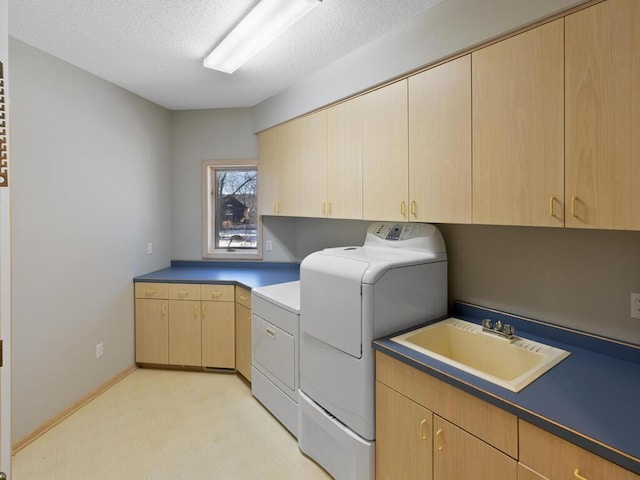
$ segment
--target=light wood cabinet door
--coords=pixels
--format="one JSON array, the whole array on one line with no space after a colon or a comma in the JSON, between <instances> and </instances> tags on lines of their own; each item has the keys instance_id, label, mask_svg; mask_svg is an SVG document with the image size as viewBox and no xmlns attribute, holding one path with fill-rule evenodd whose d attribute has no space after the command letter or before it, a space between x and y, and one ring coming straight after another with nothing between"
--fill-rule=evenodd
<instances>
[{"instance_id":1,"label":"light wood cabinet door","mask_svg":"<svg viewBox=\"0 0 640 480\"><path fill-rule=\"evenodd\" d=\"M362 219L362 153L363 149L362 136L362 97L356 97L350 100L331 107L327 111L327 175L328 179L327 190L327 216L336 218L349 219Z\"/></svg>"},{"instance_id":2,"label":"light wood cabinet door","mask_svg":"<svg viewBox=\"0 0 640 480\"><path fill-rule=\"evenodd\" d=\"M407 80L405 79L373 91L362 96L363 126L363 219L370 220L408 221L408 115Z\"/></svg>"},{"instance_id":3,"label":"light wood cabinet door","mask_svg":"<svg viewBox=\"0 0 640 480\"><path fill-rule=\"evenodd\" d=\"M434 414L434 439L433 462L434 480L457 480L461 479L494 480L517 480L517 461L440 417Z\"/></svg>"},{"instance_id":4,"label":"light wood cabinet door","mask_svg":"<svg viewBox=\"0 0 640 480\"><path fill-rule=\"evenodd\" d=\"M564 225L564 44L564 19L559 19L481 49L472 53L473 203L473 223L484 224L524 225L560 227Z\"/></svg>"},{"instance_id":5,"label":"light wood cabinet door","mask_svg":"<svg viewBox=\"0 0 640 480\"><path fill-rule=\"evenodd\" d=\"M387 479L392 480L398 479L427 480L432 480L433 434L433 413L381 383L376 381L376 444L375 449L376 479L381 480Z\"/></svg>"},{"instance_id":6,"label":"light wood cabinet door","mask_svg":"<svg viewBox=\"0 0 640 480\"><path fill-rule=\"evenodd\" d=\"M299 211L299 168L299 120L293 120L260 133L258 138L259 156L258 204L260 213L264 215L297 215Z\"/></svg>"},{"instance_id":7,"label":"light wood cabinet door","mask_svg":"<svg viewBox=\"0 0 640 480\"><path fill-rule=\"evenodd\" d=\"M297 216L299 212L300 169L299 120L293 120L275 128L274 149L279 165L279 170L278 198L275 213L279 215L292 216Z\"/></svg>"},{"instance_id":8,"label":"light wood cabinet door","mask_svg":"<svg viewBox=\"0 0 640 480\"><path fill-rule=\"evenodd\" d=\"M611 480L639 480L640 476L630 471L620 467L607 460L568 442L527 422L519 420L519 441L520 449L519 458L520 462L541 475L550 479L579 478L578 474L590 480L606 479Z\"/></svg>"},{"instance_id":9,"label":"light wood cabinet door","mask_svg":"<svg viewBox=\"0 0 640 480\"><path fill-rule=\"evenodd\" d=\"M409 78L409 184L410 220L426 222L471 223L472 208L471 145L471 56L467 55L432 68Z\"/></svg>"},{"instance_id":10,"label":"light wood cabinet door","mask_svg":"<svg viewBox=\"0 0 640 480\"><path fill-rule=\"evenodd\" d=\"M135 303L135 349L136 362L143 363L164 364L168 364L168 300L164 299L148 299L136 298Z\"/></svg>"},{"instance_id":11,"label":"light wood cabinet door","mask_svg":"<svg viewBox=\"0 0 640 480\"><path fill-rule=\"evenodd\" d=\"M251 383L251 310L242 304L236 303L235 318L236 348L236 370Z\"/></svg>"},{"instance_id":12,"label":"light wood cabinet door","mask_svg":"<svg viewBox=\"0 0 640 480\"><path fill-rule=\"evenodd\" d=\"M258 202L258 210L261 215L272 215L276 214L276 203L278 199L279 175L279 161L275 154L275 131L273 128L259 133L258 138L259 159L258 160L258 182L257 186Z\"/></svg>"},{"instance_id":13,"label":"light wood cabinet door","mask_svg":"<svg viewBox=\"0 0 640 480\"><path fill-rule=\"evenodd\" d=\"M300 215L306 217L324 217L328 215L327 192L327 110L320 111L300 118Z\"/></svg>"},{"instance_id":14,"label":"light wood cabinet door","mask_svg":"<svg viewBox=\"0 0 640 480\"><path fill-rule=\"evenodd\" d=\"M201 345L201 301L179 300L169 300L169 364L187 366L202 366Z\"/></svg>"},{"instance_id":15,"label":"light wood cabinet door","mask_svg":"<svg viewBox=\"0 0 640 480\"><path fill-rule=\"evenodd\" d=\"M234 301L226 302L204 301L201 304L201 338L202 360L201 365L207 367L233 369L235 368L235 330Z\"/></svg>"},{"instance_id":16,"label":"light wood cabinet door","mask_svg":"<svg viewBox=\"0 0 640 480\"><path fill-rule=\"evenodd\" d=\"M565 44L566 52L566 227L640 230L640 96L638 92L640 84L640 63L638 57L640 50L640 3L636 0L609 0L567 16Z\"/></svg>"}]
</instances>

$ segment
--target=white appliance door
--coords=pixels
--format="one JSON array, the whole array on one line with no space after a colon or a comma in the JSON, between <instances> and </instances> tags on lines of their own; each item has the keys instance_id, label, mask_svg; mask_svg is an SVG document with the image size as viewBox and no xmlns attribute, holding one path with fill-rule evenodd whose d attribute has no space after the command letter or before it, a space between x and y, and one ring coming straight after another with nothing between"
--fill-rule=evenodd
<instances>
[{"instance_id":1,"label":"white appliance door","mask_svg":"<svg viewBox=\"0 0 640 480\"><path fill-rule=\"evenodd\" d=\"M367 261L340 256L335 256L316 252L306 257L301 264L300 321L301 333L305 333L356 358L362 358L362 308L361 295L362 277L370 265Z\"/></svg>"}]
</instances>

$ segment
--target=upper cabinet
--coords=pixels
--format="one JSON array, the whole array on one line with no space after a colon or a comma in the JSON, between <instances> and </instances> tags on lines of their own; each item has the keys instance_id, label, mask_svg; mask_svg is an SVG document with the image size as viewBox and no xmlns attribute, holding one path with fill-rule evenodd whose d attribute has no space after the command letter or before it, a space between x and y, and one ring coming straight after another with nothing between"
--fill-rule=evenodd
<instances>
[{"instance_id":1,"label":"upper cabinet","mask_svg":"<svg viewBox=\"0 0 640 480\"><path fill-rule=\"evenodd\" d=\"M267 130L259 135L259 209L264 214L375 220L640 230L640 96L637 91L640 84L640 0L607 0L494 43L465 55L317 112Z\"/></svg>"},{"instance_id":2,"label":"upper cabinet","mask_svg":"<svg viewBox=\"0 0 640 480\"><path fill-rule=\"evenodd\" d=\"M473 143L473 223L488 224L547 226L564 226L564 54L564 19L559 19L476 51L472 53Z\"/></svg>"},{"instance_id":3,"label":"upper cabinet","mask_svg":"<svg viewBox=\"0 0 640 480\"><path fill-rule=\"evenodd\" d=\"M327 109L328 161L327 216L345 219L362 219L362 158L363 154L362 125L362 97L356 97L345 102L338 104Z\"/></svg>"},{"instance_id":4,"label":"upper cabinet","mask_svg":"<svg viewBox=\"0 0 640 480\"><path fill-rule=\"evenodd\" d=\"M608 0L566 17L566 142L566 226L571 227L640 230L640 96L638 92L640 85L640 2L636 0Z\"/></svg>"},{"instance_id":5,"label":"upper cabinet","mask_svg":"<svg viewBox=\"0 0 640 480\"><path fill-rule=\"evenodd\" d=\"M328 214L327 197L327 113L326 109L300 118L300 215L306 217L324 217Z\"/></svg>"},{"instance_id":6,"label":"upper cabinet","mask_svg":"<svg viewBox=\"0 0 640 480\"><path fill-rule=\"evenodd\" d=\"M471 167L471 56L467 55L432 68L409 78L409 201L410 221L457 223L471 223Z\"/></svg>"},{"instance_id":7,"label":"upper cabinet","mask_svg":"<svg viewBox=\"0 0 640 480\"><path fill-rule=\"evenodd\" d=\"M370 92L362 96L363 128L362 135L363 147L363 218L369 220L408 221L408 122L407 80L405 79Z\"/></svg>"},{"instance_id":8,"label":"upper cabinet","mask_svg":"<svg viewBox=\"0 0 640 480\"><path fill-rule=\"evenodd\" d=\"M326 217L348 219L362 219L362 114L360 97L351 100L300 118L300 215L307 217Z\"/></svg>"},{"instance_id":9,"label":"upper cabinet","mask_svg":"<svg viewBox=\"0 0 640 480\"><path fill-rule=\"evenodd\" d=\"M294 216L298 215L299 209L300 143L300 120L293 120L260 133L258 137L259 147L258 209L263 215L279 215Z\"/></svg>"}]
</instances>

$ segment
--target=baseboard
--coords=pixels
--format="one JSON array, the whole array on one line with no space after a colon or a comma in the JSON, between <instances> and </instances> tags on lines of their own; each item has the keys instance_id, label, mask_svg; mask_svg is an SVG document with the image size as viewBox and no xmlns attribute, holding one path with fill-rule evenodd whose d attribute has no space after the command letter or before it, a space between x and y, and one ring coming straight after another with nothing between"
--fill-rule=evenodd
<instances>
[{"instance_id":1,"label":"baseboard","mask_svg":"<svg viewBox=\"0 0 640 480\"><path fill-rule=\"evenodd\" d=\"M57 415L50 419L41 426L12 445L12 455L16 453L58 424L85 405L133 372L139 367L133 365L99 386L94 390L83 397L78 401Z\"/></svg>"}]
</instances>

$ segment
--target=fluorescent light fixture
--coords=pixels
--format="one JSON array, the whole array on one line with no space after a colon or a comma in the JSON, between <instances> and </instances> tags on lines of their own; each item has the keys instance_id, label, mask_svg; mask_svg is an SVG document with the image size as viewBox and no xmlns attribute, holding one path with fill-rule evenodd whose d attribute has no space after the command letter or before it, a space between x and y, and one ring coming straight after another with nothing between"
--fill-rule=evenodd
<instances>
[{"instance_id":1,"label":"fluorescent light fixture","mask_svg":"<svg viewBox=\"0 0 640 480\"><path fill-rule=\"evenodd\" d=\"M204 60L204 67L213 69L228 73L232 73L267 45L274 39L320 4L322 0L261 0L215 48Z\"/></svg>"}]
</instances>

